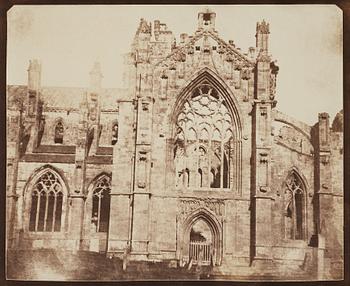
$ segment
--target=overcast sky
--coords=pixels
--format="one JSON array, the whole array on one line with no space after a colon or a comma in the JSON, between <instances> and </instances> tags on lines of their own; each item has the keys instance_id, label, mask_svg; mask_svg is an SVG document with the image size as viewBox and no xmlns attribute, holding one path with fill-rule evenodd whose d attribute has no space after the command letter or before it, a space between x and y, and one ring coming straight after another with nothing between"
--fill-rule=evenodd
<instances>
[{"instance_id":1,"label":"overcast sky","mask_svg":"<svg viewBox=\"0 0 350 286\"><path fill-rule=\"evenodd\" d=\"M89 72L96 59L101 63L104 77L103 87L122 87L122 54L128 52L141 17L149 21L159 20L168 25L168 29L172 30L178 41L180 33L192 34L197 28L197 14L204 6L77 6L14 6L8 13L8 67L7 80L8 84L26 84L29 59L39 58L42 63L42 86L71 86L84 87L88 85ZM256 22L264 19L270 23L270 35L269 52L280 68L277 80L277 89L276 98L278 102L277 109L309 124L317 122L318 112L329 112L332 119L342 107L342 11L335 6L329 5L237 6L210 6L216 13L216 29L224 40L232 39L245 53L250 45L255 47L255 36Z\"/></svg>"}]
</instances>

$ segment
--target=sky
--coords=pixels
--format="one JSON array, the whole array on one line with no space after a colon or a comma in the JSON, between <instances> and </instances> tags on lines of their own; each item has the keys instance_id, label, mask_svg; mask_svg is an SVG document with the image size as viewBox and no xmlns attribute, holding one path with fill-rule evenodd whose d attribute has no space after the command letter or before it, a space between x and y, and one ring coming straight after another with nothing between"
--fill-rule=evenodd
<instances>
[{"instance_id":1,"label":"sky","mask_svg":"<svg viewBox=\"0 0 350 286\"><path fill-rule=\"evenodd\" d=\"M87 87L89 80L89 73L95 60L101 63L103 77L102 86L107 87L122 87L123 61L122 55L129 51L132 41L141 18L153 23L157 19L166 24L178 41L181 33L193 34L197 27L197 14L207 6L184 5L172 6L166 5L146 6L136 5L92 6L44 5L36 6L13 6L8 12L7 67L7 84L27 84L27 70L30 59L39 59L42 64L42 86L58 86ZM269 52L280 68L277 78L277 89L276 93L277 109L312 126L317 120L319 112L328 112L332 119L342 107L343 73L343 52L342 11L334 5L234 5L216 6L209 6L216 14L216 28L220 37L226 41L232 39L244 53L251 46L255 47L256 22L264 20L270 24Z\"/></svg>"}]
</instances>

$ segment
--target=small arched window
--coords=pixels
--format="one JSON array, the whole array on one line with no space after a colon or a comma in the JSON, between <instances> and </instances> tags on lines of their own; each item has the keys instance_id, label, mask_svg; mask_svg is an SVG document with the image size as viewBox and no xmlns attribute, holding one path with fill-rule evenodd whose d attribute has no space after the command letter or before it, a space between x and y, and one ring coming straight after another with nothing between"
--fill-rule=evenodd
<instances>
[{"instance_id":1,"label":"small arched window","mask_svg":"<svg viewBox=\"0 0 350 286\"><path fill-rule=\"evenodd\" d=\"M199 187L203 187L203 173L201 168L199 168L198 171L198 175Z\"/></svg>"},{"instance_id":2,"label":"small arched window","mask_svg":"<svg viewBox=\"0 0 350 286\"><path fill-rule=\"evenodd\" d=\"M114 123L112 127L112 137L111 144L114 145L117 143L118 139L118 124L116 123Z\"/></svg>"},{"instance_id":3,"label":"small arched window","mask_svg":"<svg viewBox=\"0 0 350 286\"><path fill-rule=\"evenodd\" d=\"M55 174L49 170L44 173L40 177L36 182L32 190L31 199L31 204L29 224L29 231L40 232L59 232L61 229L62 207L63 205L63 195L62 186L56 174Z\"/></svg>"},{"instance_id":4,"label":"small arched window","mask_svg":"<svg viewBox=\"0 0 350 286\"><path fill-rule=\"evenodd\" d=\"M285 184L286 185L285 196L285 220L286 238L300 240L304 239L305 233L305 198L305 187L302 181L298 175L293 171L288 177Z\"/></svg>"},{"instance_id":5,"label":"small arched window","mask_svg":"<svg viewBox=\"0 0 350 286\"><path fill-rule=\"evenodd\" d=\"M64 128L62 121L58 121L55 127L55 130L54 143L61 144L63 144Z\"/></svg>"},{"instance_id":6,"label":"small arched window","mask_svg":"<svg viewBox=\"0 0 350 286\"><path fill-rule=\"evenodd\" d=\"M107 176L102 176L96 182L93 190L92 207L92 217L91 221L95 230L98 232L107 232L108 230L110 210L110 192L111 188L110 183L110 178Z\"/></svg>"},{"instance_id":7,"label":"small arched window","mask_svg":"<svg viewBox=\"0 0 350 286\"><path fill-rule=\"evenodd\" d=\"M188 187L189 187L190 177L190 172L188 168L185 169L184 180L184 185Z\"/></svg>"}]
</instances>

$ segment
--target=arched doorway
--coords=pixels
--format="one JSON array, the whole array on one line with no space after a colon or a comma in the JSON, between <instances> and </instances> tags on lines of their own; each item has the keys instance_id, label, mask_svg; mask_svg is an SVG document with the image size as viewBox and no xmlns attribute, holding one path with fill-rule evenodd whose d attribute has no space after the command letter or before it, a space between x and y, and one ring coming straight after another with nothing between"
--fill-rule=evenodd
<instances>
[{"instance_id":1,"label":"arched doorway","mask_svg":"<svg viewBox=\"0 0 350 286\"><path fill-rule=\"evenodd\" d=\"M192 226L190 231L189 254L189 259L193 261L194 264L200 263L206 265L210 264L214 256L214 249L212 243L212 233L210 228L206 221L202 219L197 220Z\"/></svg>"},{"instance_id":2,"label":"arched doorway","mask_svg":"<svg viewBox=\"0 0 350 286\"><path fill-rule=\"evenodd\" d=\"M183 224L183 233L180 247L181 251L180 255L180 259L186 263L191 260L195 265L199 262L204 265L208 265L212 263L215 265L220 265L222 256L222 225L215 216L215 215L205 208L200 208L187 217Z\"/></svg>"}]
</instances>

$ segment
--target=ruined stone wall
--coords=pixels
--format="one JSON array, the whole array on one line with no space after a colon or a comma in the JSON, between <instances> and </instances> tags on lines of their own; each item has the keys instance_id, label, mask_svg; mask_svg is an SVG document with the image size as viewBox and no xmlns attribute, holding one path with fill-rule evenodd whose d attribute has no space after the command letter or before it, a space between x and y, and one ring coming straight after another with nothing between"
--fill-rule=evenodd
<instances>
[{"instance_id":1,"label":"ruined stone wall","mask_svg":"<svg viewBox=\"0 0 350 286\"><path fill-rule=\"evenodd\" d=\"M55 137L55 129L57 122L61 121L64 127L63 144L61 145L75 145L76 143L77 131L76 127L79 121L80 116L78 112L70 112L66 110L59 110L55 111L51 111L43 112L43 116L45 121L43 134L41 140L41 145L55 145L54 139Z\"/></svg>"},{"instance_id":2,"label":"ruined stone wall","mask_svg":"<svg viewBox=\"0 0 350 286\"><path fill-rule=\"evenodd\" d=\"M273 253L275 260L281 260L286 259L302 261L305 257L305 251L310 242L311 237L314 233L314 209L313 205L314 187L314 157L308 152L306 153L298 152L281 144L281 138L276 138L272 150L272 161L271 178L273 183L271 187L274 195L274 201L272 205L272 227ZM286 207L287 200L286 193L286 180L293 170L299 174L303 180L306 188L305 193L305 215L302 220L305 227L303 240L293 240L289 238L287 232ZM288 140L286 144L293 143Z\"/></svg>"}]
</instances>

